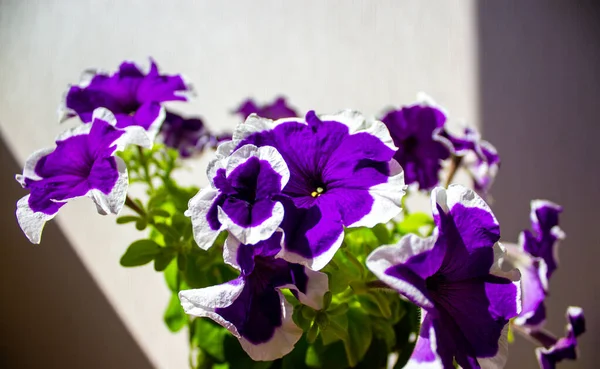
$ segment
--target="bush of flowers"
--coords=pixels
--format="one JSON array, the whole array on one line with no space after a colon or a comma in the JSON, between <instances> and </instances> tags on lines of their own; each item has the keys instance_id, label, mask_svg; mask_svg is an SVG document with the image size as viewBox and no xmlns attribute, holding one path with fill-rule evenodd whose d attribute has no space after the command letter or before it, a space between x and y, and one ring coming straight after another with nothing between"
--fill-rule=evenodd
<instances>
[{"instance_id":1,"label":"bush of flowers","mask_svg":"<svg viewBox=\"0 0 600 369\"><path fill-rule=\"evenodd\" d=\"M557 248L565 233L559 228L560 206L540 199L531 202L531 229L501 240L499 224L486 200L501 162L495 148L470 127L457 134L448 131L446 111L424 95L413 104L392 109L377 119L347 109L334 114L298 113L283 97L262 106L248 99L235 110L241 121L230 135L214 135L199 117L184 117L171 109L170 101L187 102L194 92L183 76L162 74L153 60L147 70L127 61L115 72L87 70L79 83L69 86L59 110L61 121L78 122L56 138L56 146L33 152L16 179L30 193L18 201L16 213L19 225L32 243L40 243L43 226L74 198L89 197L101 215L120 214L115 222L137 227L141 238L128 246L119 263L126 268L152 264L173 293L162 318L170 331L188 330L191 368L456 368L503 368L514 332L530 338L541 367L547 369L566 359L577 359L577 337L586 330L581 307L568 307L566 333L559 338L544 329L549 280L558 266ZM180 185L173 176L187 158L202 154L213 155L207 170L209 185L202 189ZM431 213L412 211L405 206L406 197L420 192L430 194ZM453 183L456 172L465 172L471 180L472 188ZM143 196L134 197L127 191L130 184L144 188Z\"/></svg>"}]
</instances>

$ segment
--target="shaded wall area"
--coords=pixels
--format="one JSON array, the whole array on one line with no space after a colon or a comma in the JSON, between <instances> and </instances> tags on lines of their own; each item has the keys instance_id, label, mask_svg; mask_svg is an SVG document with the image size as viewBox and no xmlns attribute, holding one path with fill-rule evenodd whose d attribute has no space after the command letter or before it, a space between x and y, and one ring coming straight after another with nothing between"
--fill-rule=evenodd
<instances>
[{"instance_id":1,"label":"shaded wall area","mask_svg":"<svg viewBox=\"0 0 600 369\"><path fill-rule=\"evenodd\" d=\"M5 178L20 172L20 167L15 161L0 136L0 172L4 178L0 182L0 232L1 236L0 283L0 368L17 368L21 369L38 368L86 368L90 369L121 368L153 368L150 363L124 326L106 298L89 274L56 224L50 221L45 228L43 245L33 245L29 243L17 225L14 213L14 203L25 194L16 181Z\"/></svg>"},{"instance_id":2,"label":"shaded wall area","mask_svg":"<svg viewBox=\"0 0 600 369\"><path fill-rule=\"evenodd\" d=\"M516 241L518 233L529 225L529 200L536 198L548 199L565 206L561 226L568 235L560 250L560 267L550 282L551 294L548 305L551 330L562 335L566 322L563 316L568 305L578 305L584 307L589 331L580 339L581 361L561 364L561 368L597 368L600 361L600 313L598 261L600 257L600 234L598 230L600 218L600 125L598 112L600 107L600 4L582 1L478 1L479 69L481 119L485 137L496 145L503 161L501 170L493 189L494 209L500 221L503 240ZM520 338L512 348L508 368L528 369L537 367L532 345Z\"/></svg>"}]
</instances>

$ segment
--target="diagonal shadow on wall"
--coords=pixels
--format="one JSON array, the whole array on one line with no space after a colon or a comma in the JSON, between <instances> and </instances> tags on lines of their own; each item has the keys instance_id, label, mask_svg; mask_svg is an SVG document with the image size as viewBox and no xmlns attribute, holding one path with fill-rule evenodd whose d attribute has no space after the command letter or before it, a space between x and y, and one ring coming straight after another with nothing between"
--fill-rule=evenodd
<instances>
[{"instance_id":1,"label":"diagonal shadow on wall","mask_svg":"<svg viewBox=\"0 0 600 369\"><path fill-rule=\"evenodd\" d=\"M529 200L537 198L546 198L564 206L561 226L568 235L560 250L561 266L550 282L551 294L548 305L549 329L562 336L566 322L563 316L568 305L579 305L585 309L589 330L580 340L581 356L579 362L561 362L560 368L597 368L600 356L597 348L600 344L600 302L596 294L600 287L597 265L600 255L600 235L597 231L600 202L600 149L598 145L600 134L599 108L600 102L600 3L577 1L512 0L508 1L477 1L480 96L480 110L485 137L497 147L503 161L501 170L492 191L495 201L493 207L502 227L502 239L515 242L520 231L529 227ZM508 368L528 369L538 368L531 343L519 338L511 348Z\"/></svg>"},{"instance_id":2,"label":"diagonal shadow on wall","mask_svg":"<svg viewBox=\"0 0 600 369\"><path fill-rule=\"evenodd\" d=\"M49 222L44 231L44 241L42 245L31 245L17 225L14 213L14 205L18 199L26 194L15 181L7 177L21 171L5 144L0 136L0 172L4 178L0 182L0 232L2 240L0 262L0 367L25 369L34 368L85 368L89 369L122 368L152 368L151 364L125 327L74 251L56 223Z\"/></svg>"}]
</instances>

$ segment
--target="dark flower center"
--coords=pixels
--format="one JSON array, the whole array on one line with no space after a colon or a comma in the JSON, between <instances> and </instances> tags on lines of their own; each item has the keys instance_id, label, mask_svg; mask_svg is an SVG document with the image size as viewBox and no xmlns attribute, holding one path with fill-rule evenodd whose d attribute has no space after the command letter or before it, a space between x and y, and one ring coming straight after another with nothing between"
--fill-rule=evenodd
<instances>
[{"instance_id":1,"label":"dark flower center","mask_svg":"<svg viewBox=\"0 0 600 369\"><path fill-rule=\"evenodd\" d=\"M416 148L418 145L418 139L414 136L409 136L402 142L405 152L413 152Z\"/></svg>"},{"instance_id":2,"label":"dark flower center","mask_svg":"<svg viewBox=\"0 0 600 369\"><path fill-rule=\"evenodd\" d=\"M425 282L426 283L426 287L429 291L434 292L438 292L441 288L442 285L445 281L445 277L442 275L437 274L427 278Z\"/></svg>"}]
</instances>

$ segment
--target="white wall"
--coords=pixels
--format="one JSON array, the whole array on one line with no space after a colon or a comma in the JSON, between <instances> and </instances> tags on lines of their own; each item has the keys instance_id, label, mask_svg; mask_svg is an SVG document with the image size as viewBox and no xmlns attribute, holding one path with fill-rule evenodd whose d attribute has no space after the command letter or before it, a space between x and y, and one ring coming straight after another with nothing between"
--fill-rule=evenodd
<instances>
[{"instance_id":1,"label":"white wall","mask_svg":"<svg viewBox=\"0 0 600 369\"><path fill-rule=\"evenodd\" d=\"M65 128L57 126L55 110L66 85L77 81L80 71L91 66L112 69L123 59L143 61L149 56L155 57L164 72L183 72L195 85L199 98L183 110L202 114L211 127L221 130L233 126L237 120L227 113L249 94L265 101L283 92L301 110L313 109L324 113L350 107L375 115L386 106L412 102L417 91L427 91L457 116L472 122L477 116L477 70L474 3L470 1L276 1L147 1L1 0L0 5L0 130L12 151L21 162L35 149L53 144L53 136ZM187 364L187 347L185 333L174 337L163 327L162 316L168 294L161 277L149 267L124 270L117 263L127 244L139 235L127 226L115 226L113 218L96 216L92 203L83 200L66 206L57 219L79 256L153 363L159 368L184 368ZM207 183L199 173L197 183Z\"/></svg>"}]
</instances>

